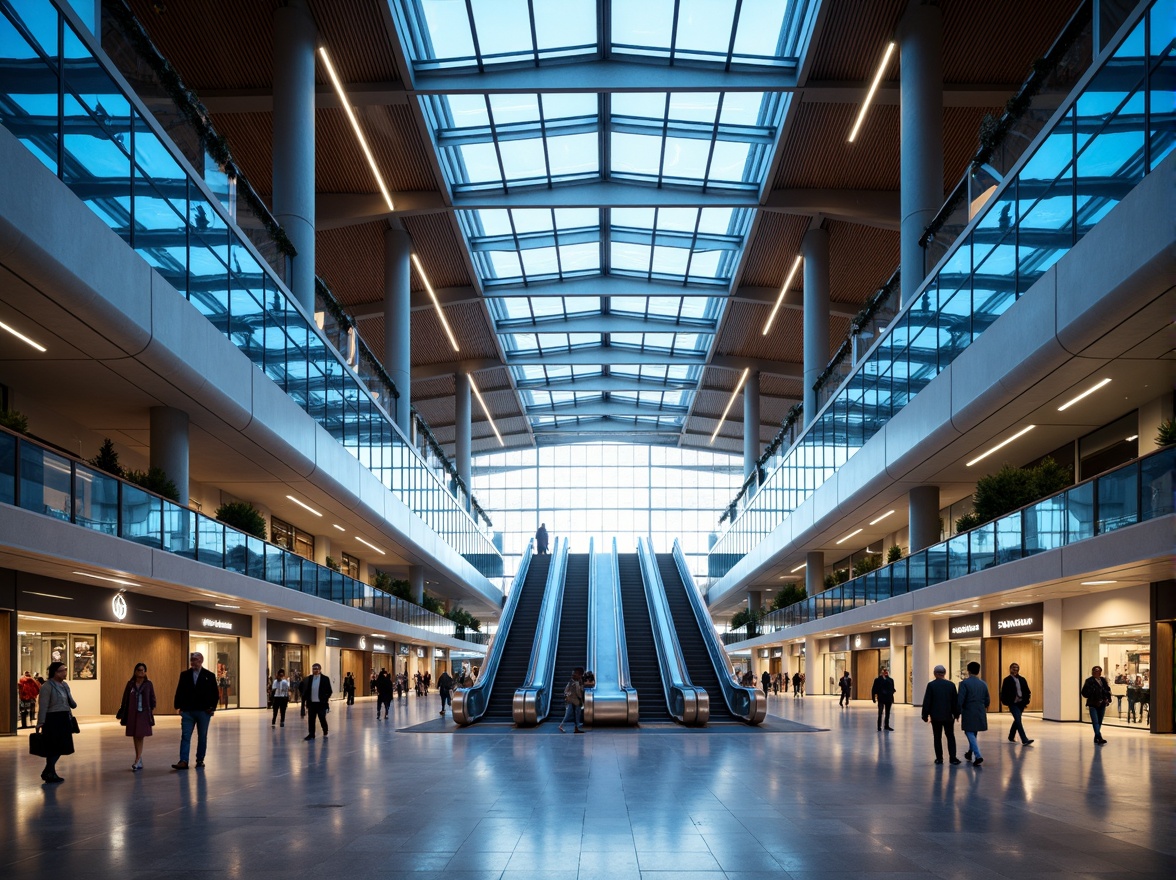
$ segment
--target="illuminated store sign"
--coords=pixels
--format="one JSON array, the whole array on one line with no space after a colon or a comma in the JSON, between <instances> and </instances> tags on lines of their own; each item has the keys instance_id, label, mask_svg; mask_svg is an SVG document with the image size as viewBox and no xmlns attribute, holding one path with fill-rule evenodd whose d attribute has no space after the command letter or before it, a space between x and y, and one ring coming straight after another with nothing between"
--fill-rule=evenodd
<instances>
[{"instance_id":1,"label":"illuminated store sign","mask_svg":"<svg viewBox=\"0 0 1176 880\"><path fill-rule=\"evenodd\" d=\"M1010 635L1024 633L1037 633L1042 632L1043 603L1037 603L1029 605L1021 606L990 612L991 631L993 636Z\"/></svg>"},{"instance_id":2,"label":"illuminated store sign","mask_svg":"<svg viewBox=\"0 0 1176 880\"><path fill-rule=\"evenodd\" d=\"M378 642L372 642L372 648L373 652L380 653L387 653L388 651L386 643Z\"/></svg>"},{"instance_id":3,"label":"illuminated store sign","mask_svg":"<svg viewBox=\"0 0 1176 880\"><path fill-rule=\"evenodd\" d=\"M115 618L119 621L123 621L127 617L128 611L128 606L124 595L120 592L113 597L111 603L112 612Z\"/></svg>"},{"instance_id":4,"label":"illuminated store sign","mask_svg":"<svg viewBox=\"0 0 1176 880\"><path fill-rule=\"evenodd\" d=\"M190 604L188 608L188 629L193 632L214 633L222 633L236 637L252 638L253 633L251 616L218 610L212 611L209 607Z\"/></svg>"},{"instance_id":5,"label":"illuminated store sign","mask_svg":"<svg viewBox=\"0 0 1176 880\"><path fill-rule=\"evenodd\" d=\"M983 614L978 613L953 618L949 622L949 637L953 640L959 639L978 638L982 636Z\"/></svg>"},{"instance_id":6,"label":"illuminated store sign","mask_svg":"<svg viewBox=\"0 0 1176 880\"><path fill-rule=\"evenodd\" d=\"M231 632L234 627L232 622L228 621L205 617L200 620L201 628L207 630L227 631Z\"/></svg>"}]
</instances>

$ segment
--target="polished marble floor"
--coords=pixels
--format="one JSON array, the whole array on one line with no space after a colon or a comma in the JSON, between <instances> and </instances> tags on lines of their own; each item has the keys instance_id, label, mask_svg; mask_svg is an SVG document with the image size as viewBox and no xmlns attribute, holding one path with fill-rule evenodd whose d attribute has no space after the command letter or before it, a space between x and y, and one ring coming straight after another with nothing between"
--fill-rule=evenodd
<instances>
[{"instance_id":1,"label":"polished marble floor","mask_svg":"<svg viewBox=\"0 0 1176 880\"><path fill-rule=\"evenodd\" d=\"M147 746L143 772L131 773L132 748L116 723L83 724L76 754L60 761L64 784L44 786L24 736L0 739L0 876L9 880L62 877L108 878L398 878L591 880L749 880L753 878L1081 878L1172 878L1176 871L1176 739L1107 728L1108 746L1095 748L1086 725L1027 722L1034 746L1009 745L998 727L983 735L984 767L933 765L929 730L909 707L897 708L893 733L877 733L870 703L839 709L834 698L771 698L770 713L817 729L808 732L612 732L520 734L437 735L403 730L436 718L437 699L399 703L389 721L376 721L370 701L332 709L330 738L307 743L296 714L279 730L259 711L222 712L213 719L207 768L174 773L179 719L162 718Z\"/></svg>"}]
</instances>

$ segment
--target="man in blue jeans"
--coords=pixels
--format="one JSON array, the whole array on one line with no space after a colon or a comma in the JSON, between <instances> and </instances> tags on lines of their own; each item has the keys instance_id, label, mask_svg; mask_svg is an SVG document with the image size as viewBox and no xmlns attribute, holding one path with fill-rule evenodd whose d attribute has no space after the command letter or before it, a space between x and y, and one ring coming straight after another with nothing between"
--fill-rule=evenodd
<instances>
[{"instance_id":1,"label":"man in blue jeans","mask_svg":"<svg viewBox=\"0 0 1176 880\"><path fill-rule=\"evenodd\" d=\"M1019 664L1011 663L1009 669L1009 674L1003 682L1000 692L1000 702L1008 707L1013 720L1008 735L1009 742L1015 742L1018 734L1023 745L1030 745L1033 741L1026 734L1022 721L1022 715L1030 700L1031 694L1027 680L1019 674Z\"/></svg>"},{"instance_id":2,"label":"man in blue jeans","mask_svg":"<svg viewBox=\"0 0 1176 880\"><path fill-rule=\"evenodd\" d=\"M190 744L193 727L197 733L196 767L203 767L207 748L207 733L210 720L219 702L219 693L217 679L211 672L203 668L203 654L194 651L190 656L190 668L180 674L174 698L174 707L180 712L182 725L179 761L171 766L176 770L185 770L189 769Z\"/></svg>"}]
</instances>

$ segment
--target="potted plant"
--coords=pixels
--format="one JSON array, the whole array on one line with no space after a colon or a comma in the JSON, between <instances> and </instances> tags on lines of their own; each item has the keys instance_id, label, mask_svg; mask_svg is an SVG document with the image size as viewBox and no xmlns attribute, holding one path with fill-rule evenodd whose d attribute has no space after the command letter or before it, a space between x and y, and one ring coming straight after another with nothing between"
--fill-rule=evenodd
<instances>
[{"instance_id":1,"label":"potted plant","mask_svg":"<svg viewBox=\"0 0 1176 880\"><path fill-rule=\"evenodd\" d=\"M229 502L220 506L215 513L215 518L223 523L253 536L266 540L268 532L264 516L249 502Z\"/></svg>"}]
</instances>

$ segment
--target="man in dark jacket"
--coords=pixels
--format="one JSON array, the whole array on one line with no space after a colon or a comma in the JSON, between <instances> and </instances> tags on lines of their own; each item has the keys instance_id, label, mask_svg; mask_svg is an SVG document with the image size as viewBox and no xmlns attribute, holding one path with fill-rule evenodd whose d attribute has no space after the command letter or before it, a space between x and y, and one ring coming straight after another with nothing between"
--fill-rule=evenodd
<instances>
[{"instance_id":1,"label":"man in dark jacket","mask_svg":"<svg viewBox=\"0 0 1176 880\"><path fill-rule=\"evenodd\" d=\"M1099 745L1106 744L1106 740L1101 735L1101 729L1104 715L1111 698L1110 688L1104 676L1102 666L1093 666L1090 678L1085 681L1081 691L1081 696L1085 698L1092 724L1094 735L1094 742Z\"/></svg>"},{"instance_id":2,"label":"man in dark jacket","mask_svg":"<svg viewBox=\"0 0 1176 880\"><path fill-rule=\"evenodd\" d=\"M950 764L955 765L962 763L956 754L956 742L954 732L954 724L959 715L958 695L955 684L946 679L946 668L938 664L934 669L934 679L928 683L922 702L922 718L924 722L931 721L934 738L935 764L943 764L942 739L946 736Z\"/></svg>"},{"instance_id":3,"label":"man in dark jacket","mask_svg":"<svg viewBox=\"0 0 1176 880\"><path fill-rule=\"evenodd\" d=\"M1018 733L1023 745L1029 745L1034 741L1028 738L1022 723L1022 713L1029 703L1031 694L1027 680L1019 675L1019 664L1011 663L1009 669L1009 674L1002 683L1000 694L1000 702L1008 707L1013 719L1008 736L1009 742L1015 742Z\"/></svg>"},{"instance_id":4,"label":"man in dark jacket","mask_svg":"<svg viewBox=\"0 0 1176 880\"><path fill-rule=\"evenodd\" d=\"M537 555L544 555L548 554L549 544L549 538L545 523L542 523L538 529L535 536L536 548Z\"/></svg>"},{"instance_id":5,"label":"man in dark jacket","mask_svg":"<svg viewBox=\"0 0 1176 880\"><path fill-rule=\"evenodd\" d=\"M447 669L442 672L438 680L438 685L441 701L440 715L445 716L445 708L448 703L451 707L451 692L454 682Z\"/></svg>"},{"instance_id":6,"label":"man in dark jacket","mask_svg":"<svg viewBox=\"0 0 1176 880\"><path fill-rule=\"evenodd\" d=\"M203 767L207 748L207 732L210 721L217 708L220 696L216 676L208 670L203 668L203 654L194 651L190 656L190 668L180 674L174 698L174 707L181 715L181 736L179 761L171 766L178 771L189 769L190 744L193 728L197 731L196 767Z\"/></svg>"},{"instance_id":7,"label":"man in dark jacket","mask_svg":"<svg viewBox=\"0 0 1176 880\"><path fill-rule=\"evenodd\" d=\"M895 684L888 674L888 669L882 668L879 676L874 680L871 693L872 699L878 706L878 730L892 731L893 729L890 725L891 708L894 702Z\"/></svg>"},{"instance_id":8,"label":"man in dark jacket","mask_svg":"<svg viewBox=\"0 0 1176 880\"><path fill-rule=\"evenodd\" d=\"M312 667L312 674L304 679L301 686L304 707L307 713L309 730L305 740L314 740L316 733L316 718L321 726L324 738L328 736L328 726L326 718L330 697L333 691L329 677L322 673L321 664L315 663Z\"/></svg>"},{"instance_id":9,"label":"man in dark jacket","mask_svg":"<svg viewBox=\"0 0 1176 880\"><path fill-rule=\"evenodd\" d=\"M390 705L393 698L394 688L393 682L386 670L382 669L376 678L375 687L377 695L377 719L380 719L382 708L384 718L387 718Z\"/></svg>"},{"instance_id":10,"label":"man in dark jacket","mask_svg":"<svg viewBox=\"0 0 1176 880\"><path fill-rule=\"evenodd\" d=\"M840 690L839 706L849 706L850 702L852 687L852 679L848 672L844 671L838 682Z\"/></svg>"}]
</instances>

